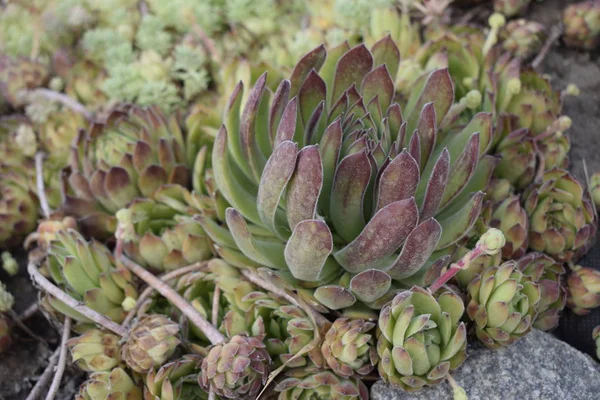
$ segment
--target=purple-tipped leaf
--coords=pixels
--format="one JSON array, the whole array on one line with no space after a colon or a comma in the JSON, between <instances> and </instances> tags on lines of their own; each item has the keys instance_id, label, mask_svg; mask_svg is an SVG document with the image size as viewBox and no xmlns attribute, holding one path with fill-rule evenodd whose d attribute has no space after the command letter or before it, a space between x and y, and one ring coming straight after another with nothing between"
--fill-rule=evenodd
<instances>
[{"instance_id":1,"label":"purple-tipped leaf","mask_svg":"<svg viewBox=\"0 0 600 400\"><path fill-rule=\"evenodd\" d=\"M369 269L354 276L350 282L349 288L352 293L361 301L369 303L378 300L387 293L391 286L391 278L387 273L373 269Z\"/></svg>"},{"instance_id":2,"label":"purple-tipped leaf","mask_svg":"<svg viewBox=\"0 0 600 400\"><path fill-rule=\"evenodd\" d=\"M264 92L267 77L265 72L257 81L255 85L252 89L249 95L245 105L240 123L240 141L242 153L244 157L247 161L253 174L255 180L259 182L263 166L266 161L259 150L256 138L256 119Z\"/></svg>"},{"instance_id":3,"label":"purple-tipped leaf","mask_svg":"<svg viewBox=\"0 0 600 400\"><path fill-rule=\"evenodd\" d=\"M298 100L296 96L289 101L284 110L278 126L276 135L274 140L273 147L275 148L284 141L289 140L293 140L295 134L297 123L297 114Z\"/></svg>"},{"instance_id":4,"label":"purple-tipped leaf","mask_svg":"<svg viewBox=\"0 0 600 400\"><path fill-rule=\"evenodd\" d=\"M314 111L320 103L325 101L327 90L325 83L315 70L311 70L301 87L298 97L299 99L300 113L304 127L305 127Z\"/></svg>"},{"instance_id":5,"label":"purple-tipped leaf","mask_svg":"<svg viewBox=\"0 0 600 400\"><path fill-rule=\"evenodd\" d=\"M286 205L286 212L288 223L293 232L296 225L301 221L315 218L316 212L317 204L323 183L323 169L321 161L321 157L317 146L309 146L302 149L298 154L295 170L287 186Z\"/></svg>"},{"instance_id":6,"label":"purple-tipped leaf","mask_svg":"<svg viewBox=\"0 0 600 400\"><path fill-rule=\"evenodd\" d=\"M399 256L391 267L386 271L393 279L400 280L413 275L423 267L433 252L436 248L441 236L442 229L439 223L435 219L431 218L420 224L410 233L405 242Z\"/></svg>"},{"instance_id":7,"label":"purple-tipped leaf","mask_svg":"<svg viewBox=\"0 0 600 400\"><path fill-rule=\"evenodd\" d=\"M314 293L315 298L323 305L332 310L337 310L350 307L356 302L355 296L347 289L343 287L334 285L329 285L325 286L322 286L316 289Z\"/></svg>"},{"instance_id":8,"label":"purple-tipped leaf","mask_svg":"<svg viewBox=\"0 0 600 400\"><path fill-rule=\"evenodd\" d=\"M329 213L333 225L337 233L346 241L350 242L359 235L365 225L363 209L363 202L365 193L368 185L371 179L371 164L365 150L361 152L347 156L340 163L335 173L329 207Z\"/></svg>"},{"instance_id":9,"label":"purple-tipped leaf","mask_svg":"<svg viewBox=\"0 0 600 400\"><path fill-rule=\"evenodd\" d=\"M399 49L390 35L388 35L381 39L374 44L371 50L374 58L374 67L377 67L381 65L386 65L389 72L392 77L396 77L401 59L401 55Z\"/></svg>"},{"instance_id":10,"label":"purple-tipped leaf","mask_svg":"<svg viewBox=\"0 0 600 400\"><path fill-rule=\"evenodd\" d=\"M405 150L392 160L383 171L379 180L377 202L377 211L394 202L415 196L414 195L420 179L419 168L413 157Z\"/></svg>"},{"instance_id":11,"label":"purple-tipped leaf","mask_svg":"<svg viewBox=\"0 0 600 400\"><path fill-rule=\"evenodd\" d=\"M294 278L306 281L317 281L320 277L324 266L333 248L333 239L329 229L324 221L316 220L304 220L297 224L292 234L285 247L284 255L288 267Z\"/></svg>"},{"instance_id":12,"label":"purple-tipped leaf","mask_svg":"<svg viewBox=\"0 0 600 400\"><path fill-rule=\"evenodd\" d=\"M449 175L450 177L447 184L440 206L441 209L445 206L460 193L467 184L475 171L478 161L479 138L479 134L475 133L471 137L467 143L462 153L453 164Z\"/></svg>"},{"instance_id":13,"label":"purple-tipped leaf","mask_svg":"<svg viewBox=\"0 0 600 400\"><path fill-rule=\"evenodd\" d=\"M418 121L422 109L427 103L434 102L436 118L436 126L439 126L441 122L447 113L454 101L454 88L450 74L448 69L440 69L432 72L423 83L415 85L405 110L408 116L408 132L412 132L417 127Z\"/></svg>"},{"instance_id":14,"label":"purple-tipped leaf","mask_svg":"<svg viewBox=\"0 0 600 400\"><path fill-rule=\"evenodd\" d=\"M448 150L444 149L437 160L430 175L426 185L425 194L422 204L421 211L421 219L423 220L431 218L436 214L440 204L448 181L450 166L450 158Z\"/></svg>"},{"instance_id":15,"label":"purple-tipped leaf","mask_svg":"<svg viewBox=\"0 0 600 400\"><path fill-rule=\"evenodd\" d=\"M335 258L343 268L350 272L357 273L367 269L387 267L391 255L398 250L412 230L416 227L418 220L418 210L414 198L410 198L392 203L377 212L355 240L334 254Z\"/></svg>"},{"instance_id":16,"label":"purple-tipped leaf","mask_svg":"<svg viewBox=\"0 0 600 400\"><path fill-rule=\"evenodd\" d=\"M313 69L318 71L325 61L327 54L324 45L320 45L320 46L312 50L302 57L298 63L295 66L290 79L291 87L290 95L295 96L297 95L304 81L310 72Z\"/></svg>"},{"instance_id":17,"label":"purple-tipped leaf","mask_svg":"<svg viewBox=\"0 0 600 400\"><path fill-rule=\"evenodd\" d=\"M291 84L289 80L282 80L274 95L269 114L269 136L271 145L275 149L274 143L276 134L283 114L288 104Z\"/></svg>"},{"instance_id":18,"label":"purple-tipped leaf","mask_svg":"<svg viewBox=\"0 0 600 400\"><path fill-rule=\"evenodd\" d=\"M427 103L423 108L420 115L417 127L417 132L420 138L421 152L421 158L420 167L424 168L427 163L435 145L437 129L435 108L433 103Z\"/></svg>"},{"instance_id":19,"label":"purple-tipped leaf","mask_svg":"<svg viewBox=\"0 0 600 400\"><path fill-rule=\"evenodd\" d=\"M364 44L360 44L349 51L342 56L337 63L333 87L332 97L330 101L336 101L350 86L354 84L358 85L362 82L365 76L373 68L373 58L371 54Z\"/></svg>"},{"instance_id":20,"label":"purple-tipped leaf","mask_svg":"<svg viewBox=\"0 0 600 400\"><path fill-rule=\"evenodd\" d=\"M265 167L260 181L257 198L257 206L259 215L265 226L273 232L279 234L280 229L276 224L276 215L278 210L280 199L288 182L293 174L295 167L298 153L297 144L290 141L285 141L274 150Z\"/></svg>"},{"instance_id":21,"label":"purple-tipped leaf","mask_svg":"<svg viewBox=\"0 0 600 400\"><path fill-rule=\"evenodd\" d=\"M468 234L481 212L482 205L484 194L483 192L478 192L473 195L468 203L458 212L443 220L438 221L442 227L443 230L442 235L438 244L438 249L442 249L452 245Z\"/></svg>"},{"instance_id":22,"label":"purple-tipped leaf","mask_svg":"<svg viewBox=\"0 0 600 400\"><path fill-rule=\"evenodd\" d=\"M367 74L362 82L361 91L364 99L369 103L374 97L378 96L380 110L387 110L391 103L395 89L394 83L386 66L382 65Z\"/></svg>"},{"instance_id":23,"label":"purple-tipped leaf","mask_svg":"<svg viewBox=\"0 0 600 400\"><path fill-rule=\"evenodd\" d=\"M328 212L335 171L341 150L343 134L341 124L341 120L337 119L326 128L320 143L320 149L322 164L323 176L322 191L319 200L319 208L323 213Z\"/></svg>"}]
</instances>

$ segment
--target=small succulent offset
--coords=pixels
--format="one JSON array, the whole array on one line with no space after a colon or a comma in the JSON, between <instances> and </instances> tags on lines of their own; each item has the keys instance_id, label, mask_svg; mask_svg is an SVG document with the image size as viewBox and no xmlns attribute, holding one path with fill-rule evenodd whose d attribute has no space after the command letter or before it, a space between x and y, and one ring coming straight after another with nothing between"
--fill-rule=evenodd
<instances>
[{"instance_id":1,"label":"small succulent offset","mask_svg":"<svg viewBox=\"0 0 600 400\"><path fill-rule=\"evenodd\" d=\"M493 349L512 344L531 330L537 311L536 307L541 297L539 285L529 276L522 272L514 261L509 261L499 266L494 266L485 270L472 281L467 290L470 298L467 308L467 315L475 324L477 336L485 346Z\"/></svg>"},{"instance_id":2,"label":"small succulent offset","mask_svg":"<svg viewBox=\"0 0 600 400\"><path fill-rule=\"evenodd\" d=\"M180 326L163 315L156 314L154 315L145 315L138 321L136 325L131 331L121 350L121 357L125 362L129 368L139 373L146 373L163 365L172 354L180 343L179 334Z\"/></svg>"},{"instance_id":3,"label":"small succulent offset","mask_svg":"<svg viewBox=\"0 0 600 400\"><path fill-rule=\"evenodd\" d=\"M436 70L417 80L404 109L393 102L394 84L392 78L398 69L399 53L395 45L388 37L375 44L370 52L363 44L351 49L346 43L327 53L322 46L309 52L295 67L290 81L283 79L273 97L265 90L266 76L259 78L241 112L243 89L241 83L234 91L225 114L225 124L216 138L212 156L212 171L218 191L231 206L223 213L224 224L206 217L199 218L207 234L215 241L219 254L236 266L262 265L274 270L288 281L314 290L314 298L330 309L347 308L359 301L378 309L403 286L431 284L449 259L449 251L472 227L480 211L485 187L497 160L484 154L491 143L492 114L479 113L459 131L450 135L437 129L451 108L454 89L447 69Z\"/></svg>"},{"instance_id":4,"label":"small succulent offset","mask_svg":"<svg viewBox=\"0 0 600 400\"><path fill-rule=\"evenodd\" d=\"M579 315L585 315L589 313L591 309L600 306L600 271L587 267L575 266L573 270L570 274L567 281L568 296L567 301L567 306L575 313Z\"/></svg>"},{"instance_id":5,"label":"small succulent offset","mask_svg":"<svg viewBox=\"0 0 600 400\"><path fill-rule=\"evenodd\" d=\"M75 400L92 400L111 399L142 400L142 390L127 373L123 368L116 368L110 371L100 372L95 372L90 375L88 380L81 385L79 392L75 396Z\"/></svg>"},{"instance_id":6,"label":"small succulent offset","mask_svg":"<svg viewBox=\"0 0 600 400\"><path fill-rule=\"evenodd\" d=\"M536 22L523 19L517 19L508 23L500 33L503 48L518 57L523 59L527 59L532 56L538 53L543 44L544 38L544 26Z\"/></svg>"},{"instance_id":7,"label":"small succulent offset","mask_svg":"<svg viewBox=\"0 0 600 400\"><path fill-rule=\"evenodd\" d=\"M266 349L266 345L258 338L241 335L235 335L225 343L214 345L208 352L207 356L203 359L198 383L206 391L214 391L216 395L228 399L255 399L267 380L270 370L271 359Z\"/></svg>"},{"instance_id":8,"label":"small succulent offset","mask_svg":"<svg viewBox=\"0 0 600 400\"><path fill-rule=\"evenodd\" d=\"M541 181L528 188L523 195L524 207L530 219L529 230L529 247L536 251L544 252L561 262L578 260L581 256L587 252L592 244L591 238L595 237L597 229L597 214L588 193L576 179L566 170L556 168L544 173Z\"/></svg>"},{"instance_id":9,"label":"small succulent offset","mask_svg":"<svg viewBox=\"0 0 600 400\"><path fill-rule=\"evenodd\" d=\"M67 193L63 209L69 214L76 216L81 227L88 234L101 239L106 238L115 231L117 222L114 216L116 212L125 207L136 197L151 197L158 188L165 184L180 184L187 187L191 177L185 152L184 137L174 116L168 117L157 107L142 108L129 105L119 105L112 110L103 122L93 122L87 131L81 131L76 139L71 154L69 183L72 193Z\"/></svg>"},{"instance_id":10,"label":"small succulent offset","mask_svg":"<svg viewBox=\"0 0 600 400\"><path fill-rule=\"evenodd\" d=\"M595 173L590 177L589 188L592 198L592 199L597 209L600 208L600 173Z\"/></svg>"},{"instance_id":11,"label":"small succulent offset","mask_svg":"<svg viewBox=\"0 0 600 400\"><path fill-rule=\"evenodd\" d=\"M563 40L569 46L589 50L596 48L600 43L600 1L596 0L588 0L567 6L563 12L562 19L564 30Z\"/></svg>"},{"instance_id":12,"label":"small succulent offset","mask_svg":"<svg viewBox=\"0 0 600 400\"><path fill-rule=\"evenodd\" d=\"M387 382L399 386L408 391L416 391L427 385L434 385L446 379L448 373L459 367L466 358L466 328L464 322L460 322L464 309L463 300L455 293L448 291L442 293L435 297L427 290L417 287L400 293L382 309L378 323L377 348L380 359L378 366L380 376Z\"/></svg>"},{"instance_id":13,"label":"small succulent offset","mask_svg":"<svg viewBox=\"0 0 600 400\"><path fill-rule=\"evenodd\" d=\"M508 17L513 17L522 13L525 11L531 2L531 0L494 0L494 9L495 11L503 14Z\"/></svg>"},{"instance_id":14,"label":"small succulent offset","mask_svg":"<svg viewBox=\"0 0 600 400\"><path fill-rule=\"evenodd\" d=\"M67 343L71 353L73 361L81 370L92 372L109 371L118 366L121 360L120 355L120 337L113 334L96 329L90 329L80 336L70 339Z\"/></svg>"},{"instance_id":15,"label":"small succulent offset","mask_svg":"<svg viewBox=\"0 0 600 400\"><path fill-rule=\"evenodd\" d=\"M596 356L600 361L600 326L596 326L593 331L592 336L595 341L596 347Z\"/></svg>"}]
</instances>

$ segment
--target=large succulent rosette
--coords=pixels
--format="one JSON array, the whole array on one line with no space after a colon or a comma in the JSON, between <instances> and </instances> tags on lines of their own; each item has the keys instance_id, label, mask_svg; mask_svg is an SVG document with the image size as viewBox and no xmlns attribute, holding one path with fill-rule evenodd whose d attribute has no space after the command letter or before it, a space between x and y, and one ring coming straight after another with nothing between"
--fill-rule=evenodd
<instances>
[{"instance_id":1,"label":"large succulent rosette","mask_svg":"<svg viewBox=\"0 0 600 400\"><path fill-rule=\"evenodd\" d=\"M89 234L99 238L107 237L116 230L115 212L127 206L133 199L140 197L151 197L158 188L165 184L180 184L187 187L191 176L184 145L184 137L174 116L168 117L157 107L142 108L130 105L121 105L113 109L103 122L93 122L87 131L81 131L76 139L71 154L69 184L71 191L67 193L63 207L66 212L78 217L81 227Z\"/></svg>"},{"instance_id":2,"label":"large succulent rosette","mask_svg":"<svg viewBox=\"0 0 600 400\"><path fill-rule=\"evenodd\" d=\"M453 103L453 85L447 70L437 70L418 79L404 108L393 102L394 84L389 72L397 67L399 53L393 42L387 38L376 43L370 52L363 44L350 50L345 43L327 54L323 46L311 51L295 67L291 79L282 81L274 95L265 89L266 76L262 76L252 90L242 112L242 84L235 89L225 113L225 124L217 136L212 155L214 181L219 194L232 206L223 211L222 220L200 217L204 230L216 243L219 254L235 266L262 265L274 270L287 280L308 288L315 288L314 298L331 309L347 308L360 301L378 309L402 286L431 284L448 261L454 245L469 232L480 211L485 187L497 160L485 154L491 142L492 114L481 113L456 132L439 131L438 127Z\"/></svg>"},{"instance_id":3,"label":"large succulent rosette","mask_svg":"<svg viewBox=\"0 0 600 400\"><path fill-rule=\"evenodd\" d=\"M380 359L378 366L380 375L385 381L409 391L416 391L427 385L435 385L446 379L448 373L459 367L466 358L466 328L464 323L460 321L464 311L463 300L453 292L442 292L436 299L428 290L417 287L400 293L382 309L378 323L377 348Z\"/></svg>"},{"instance_id":4,"label":"large succulent rosette","mask_svg":"<svg viewBox=\"0 0 600 400\"><path fill-rule=\"evenodd\" d=\"M568 261L575 261L584 255L592 245L597 229L597 217L595 209L588 192L581 185L568 171L556 168L544 173L541 181L530 186L523 195L524 207L530 219L529 230L529 247L534 250L546 253L561 262Z\"/></svg>"}]
</instances>

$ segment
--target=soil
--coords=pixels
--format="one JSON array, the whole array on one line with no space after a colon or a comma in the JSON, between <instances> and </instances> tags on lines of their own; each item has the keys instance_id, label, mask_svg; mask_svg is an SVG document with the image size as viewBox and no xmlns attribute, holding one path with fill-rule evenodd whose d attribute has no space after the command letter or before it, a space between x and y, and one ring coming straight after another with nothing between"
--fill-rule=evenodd
<instances>
[{"instance_id":1,"label":"soil","mask_svg":"<svg viewBox=\"0 0 600 400\"><path fill-rule=\"evenodd\" d=\"M541 72L548 74L556 90L562 90L570 83L575 83L581 90L580 97L567 97L564 102L564 114L572 118L573 124L569 134L572 146L570 156L572 172L580 179L585 179L583 160L587 165L588 172L600 171L600 60L597 54L575 51L566 48L558 41L552 47L540 68ZM48 341L48 345L30 338L15 328L15 342L8 351L0 355L0 400L24 400L46 366L49 358L58 341L56 330L40 313L26 321L29 328ZM592 354L594 350L591 332L594 326L600 324L600 309L596 309L586 317L580 317L566 311L559 327L554 333L561 339L582 350ZM15 297L15 312L21 313L37 300L37 292L32 286L26 271L25 256L21 255L21 271L16 277L9 277L0 270L0 280L6 284ZM550 33L551 28L560 22L560 10L573 1L555 0L547 0L533 3L527 18L543 23ZM83 374L69 366L57 399L71 399L84 378ZM600 243L581 261L582 265L600 269ZM484 12L477 18L484 21L489 13Z\"/></svg>"}]
</instances>

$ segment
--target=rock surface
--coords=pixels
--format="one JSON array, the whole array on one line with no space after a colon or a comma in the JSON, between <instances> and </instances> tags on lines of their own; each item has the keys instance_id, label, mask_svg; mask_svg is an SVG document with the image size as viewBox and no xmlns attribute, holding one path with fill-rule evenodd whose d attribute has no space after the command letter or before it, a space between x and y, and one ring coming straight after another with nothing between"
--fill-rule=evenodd
<instances>
[{"instance_id":1,"label":"rock surface","mask_svg":"<svg viewBox=\"0 0 600 400\"><path fill-rule=\"evenodd\" d=\"M470 348L469 357L453 376L458 383L465 389L470 400L581 400L598 399L600 395L600 365L592 359L549 334L535 330L513 346L495 351L487 349L477 343ZM449 384L445 383L414 393L408 393L379 382L372 387L371 400L437 400L452 399L452 391Z\"/></svg>"}]
</instances>

